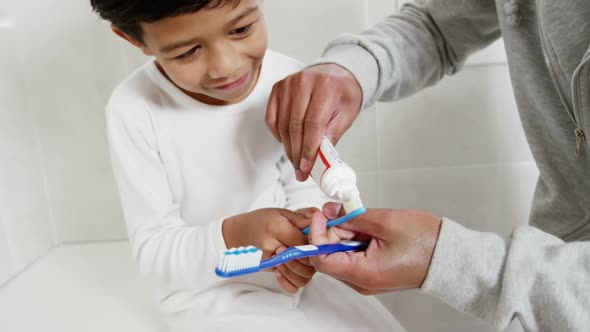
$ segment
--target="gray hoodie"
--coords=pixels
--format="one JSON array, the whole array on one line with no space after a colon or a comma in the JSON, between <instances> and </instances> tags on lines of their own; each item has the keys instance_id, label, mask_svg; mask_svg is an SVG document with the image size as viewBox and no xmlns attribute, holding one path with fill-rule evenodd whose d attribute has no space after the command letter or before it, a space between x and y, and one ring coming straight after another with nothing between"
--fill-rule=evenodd
<instances>
[{"instance_id":1,"label":"gray hoodie","mask_svg":"<svg viewBox=\"0 0 590 332\"><path fill-rule=\"evenodd\" d=\"M424 0L405 5L399 15L391 16L375 27L359 35L343 35L329 45L323 57L313 63L336 63L346 68L358 79L363 91L363 107L378 101L392 101L412 94L459 70L469 54L486 46L501 36L505 43L512 83L522 123L540 174L536 188L530 219L531 227L519 227L506 239L494 234L471 231L445 218L423 291L436 296L455 308L485 320L503 330L515 316L527 331L590 331L590 207L590 144L585 133L590 134L590 0Z\"/></svg>"}]
</instances>

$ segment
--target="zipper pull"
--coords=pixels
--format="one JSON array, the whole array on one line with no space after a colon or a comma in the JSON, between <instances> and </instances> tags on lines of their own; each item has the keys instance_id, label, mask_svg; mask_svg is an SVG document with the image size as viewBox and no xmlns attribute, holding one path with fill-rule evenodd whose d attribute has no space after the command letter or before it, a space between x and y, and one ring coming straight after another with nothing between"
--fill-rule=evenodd
<instances>
[{"instance_id":1,"label":"zipper pull","mask_svg":"<svg viewBox=\"0 0 590 332\"><path fill-rule=\"evenodd\" d=\"M585 140L585 135L584 131L580 128L576 128L575 130L576 140L576 157L580 156L579 155L580 150L581 146L583 140Z\"/></svg>"}]
</instances>

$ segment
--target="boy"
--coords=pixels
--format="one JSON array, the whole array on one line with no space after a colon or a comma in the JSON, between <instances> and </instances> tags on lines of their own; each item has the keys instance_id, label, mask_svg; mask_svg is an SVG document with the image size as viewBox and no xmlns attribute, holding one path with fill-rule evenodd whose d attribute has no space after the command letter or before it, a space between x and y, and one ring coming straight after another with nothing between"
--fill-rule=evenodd
<instances>
[{"instance_id":1,"label":"boy","mask_svg":"<svg viewBox=\"0 0 590 332\"><path fill-rule=\"evenodd\" d=\"M321 205L326 200L313 182L299 183L279 143L275 142L264 122L266 104L273 84L301 67L298 62L266 49L267 38L261 0L134 0L91 0L92 8L103 18L111 22L113 31L148 55L155 57L126 80L114 91L107 107L108 134L112 160L133 251L142 272L157 283L162 306L173 328L179 330L302 330L338 329L348 331L393 330L398 324L374 299L362 298L326 278L315 280L305 292L296 292L310 281L315 271L306 261L296 261L276 269L275 275L264 273L226 280L217 277L213 272L220 253L226 248L253 245L264 250L266 257L286 247L308 243L300 230L309 224L307 217L313 210L305 207ZM287 291L293 295L282 293L280 287ZM356 317L349 321L340 317Z\"/></svg>"}]
</instances>

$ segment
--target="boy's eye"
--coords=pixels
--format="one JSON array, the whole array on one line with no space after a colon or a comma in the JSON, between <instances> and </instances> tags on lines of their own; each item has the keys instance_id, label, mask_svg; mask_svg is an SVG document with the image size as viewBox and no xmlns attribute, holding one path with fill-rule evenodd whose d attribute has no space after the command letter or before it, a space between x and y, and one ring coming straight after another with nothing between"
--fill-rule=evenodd
<instances>
[{"instance_id":1,"label":"boy's eye","mask_svg":"<svg viewBox=\"0 0 590 332\"><path fill-rule=\"evenodd\" d=\"M249 24L249 25L236 29L232 30L231 33L231 34L235 35L239 35L247 33L251 28L253 24Z\"/></svg>"},{"instance_id":2,"label":"boy's eye","mask_svg":"<svg viewBox=\"0 0 590 332\"><path fill-rule=\"evenodd\" d=\"M184 59L189 57L197 53L197 51L202 47L199 45L192 48L188 51L184 53L177 57L177 59Z\"/></svg>"}]
</instances>

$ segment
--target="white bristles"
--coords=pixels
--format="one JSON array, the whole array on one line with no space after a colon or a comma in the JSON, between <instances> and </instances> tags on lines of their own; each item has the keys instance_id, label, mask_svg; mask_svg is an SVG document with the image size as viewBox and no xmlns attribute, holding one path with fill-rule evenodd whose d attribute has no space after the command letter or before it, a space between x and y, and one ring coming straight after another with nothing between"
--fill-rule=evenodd
<instances>
[{"instance_id":1,"label":"white bristles","mask_svg":"<svg viewBox=\"0 0 590 332\"><path fill-rule=\"evenodd\" d=\"M250 268L259 266L263 253L262 251L252 245L247 247L232 248L224 252L220 260L218 265L218 269L226 273Z\"/></svg>"}]
</instances>

